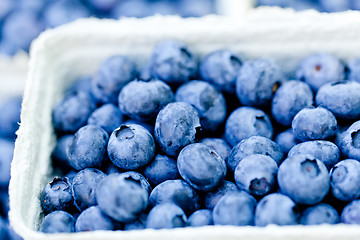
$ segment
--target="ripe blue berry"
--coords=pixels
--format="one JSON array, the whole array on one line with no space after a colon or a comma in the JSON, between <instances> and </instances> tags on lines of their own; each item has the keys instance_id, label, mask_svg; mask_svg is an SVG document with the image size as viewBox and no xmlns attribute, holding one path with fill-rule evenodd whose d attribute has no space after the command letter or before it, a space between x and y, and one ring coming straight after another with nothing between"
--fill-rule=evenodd
<instances>
[{"instance_id":1,"label":"ripe blue berry","mask_svg":"<svg viewBox=\"0 0 360 240\"><path fill-rule=\"evenodd\" d=\"M123 113L134 119L141 121L148 121L153 119L163 107L169 103L174 101L174 95L170 87L165 83L159 80L136 80L130 82L124 86L119 95L119 107L122 113Z\"/></svg>"},{"instance_id":2,"label":"ripe blue berry","mask_svg":"<svg viewBox=\"0 0 360 240\"><path fill-rule=\"evenodd\" d=\"M119 174L113 174L106 176L103 180L98 183L96 190L96 198L98 205L103 212L107 215L116 220L120 222L131 222L135 220L143 213L147 206L148 202L148 194L146 190L141 186L140 181L135 180L130 177L126 178L123 177Z\"/></svg>"},{"instance_id":3,"label":"ripe blue berry","mask_svg":"<svg viewBox=\"0 0 360 240\"><path fill-rule=\"evenodd\" d=\"M235 86L237 74L240 69L242 65L242 60L231 51L229 50L219 50L211 53L204 57L201 63L199 68L202 79L211 83L215 85L218 89L228 93L235 93Z\"/></svg>"},{"instance_id":4,"label":"ripe blue berry","mask_svg":"<svg viewBox=\"0 0 360 240\"><path fill-rule=\"evenodd\" d=\"M231 146L235 146L237 144L242 140L256 135L261 136L268 138L272 138L273 134L273 128L269 118L262 110L257 109L250 107L240 107L231 113L226 122L225 129L225 135L226 139Z\"/></svg>"},{"instance_id":5,"label":"ripe blue berry","mask_svg":"<svg viewBox=\"0 0 360 240\"><path fill-rule=\"evenodd\" d=\"M40 227L40 231L46 233L68 233L75 232L75 218L70 214L66 212L62 211L55 211L45 216L45 217Z\"/></svg>"},{"instance_id":6,"label":"ripe blue berry","mask_svg":"<svg viewBox=\"0 0 360 240\"><path fill-rule=\"evenodd\" d=\"M175 40L166 40L157 44L155 47L151 57L150 64L151 73L154 78L157 78L171 85L178 85L188 81L195 76L197 69L197 63L195 58L188 49L182 42Z\"/></svg>"},{"instance_id":7,"label":"ripe blue berry","mask_svg":"<svg viewBox=\"0 0 360 240\"><path fill-rule=\"evenodd\" d=\"M360 162L350 159L346 159L348 160L343 160L338 163L331 169L330 173L331 187L331 191L333 195L338 199L344 201L351 201L359 198L360 194Z\"/></svg>"},{"instance_id":8,"label":"ripe blue berry","mask_svg":"<svg viewBox=\"0 0 360 240\"><path fill-rule=\"evenodd\" d=\"M255 226L265 226L270 224L283 225L294 225L298 224L299 218L299 213L296 204L288 197L284 195L278 193L274 193L268 195L261 199L256 208L255 213Z\"/></svg>"},{"instance_id":9,"label":"ripe blue berry","mask_svg":"<svg viewBox=\"0 0 360 240\"><path fill-rule=\"evenodd\" d=\"M278 88L285 80L280 68L276 63L269 59L264 58L260 59L252 60L245 62L239 71L236 82L236 92L237 96L242 104L245 105L261 107L262 106L267 106L270 104L274 94Z\"/></svg>"},{"instance_id":10,"label":"ripe blue berry","mask_svg":"<svg viewBox=\"0 0 360 240\"><path fill-rule=\"evenodd\" d=\"M226 115L226 104L225 99L221 93L214 87L210 84L206 82L198 80L194 80L180 86L176 92L175 97L176 102L186 102L190 104L198 111L200 119L201 126L206 130L215 131L218 127L218 126L224 122Z\"/></svg>"},{"instance_id":11,"label":"ripe blue berry","mask_svg":"<svg viewBox=\"0 0 360 240\"><path fill-rule=\"evenodd\" d=\"M329 54L321 53L317 53L309 56L302 60L299 65L296 71L296 76L298 80L304 81L316 92L322 85L339 81L344 79L344 67L340 61L335 57Z\"/></svg>"},{"instance_id":12,"label":"ripe blue berry","mask_svg":"<svg viewBox=\"0 0 360 240\"><path fill-rule=\"evenodd\" d=\"M187 218L184 212L181 208L176 205L172 203L165 203L157 205L149 212L146 222L146 228L160 229L164 228L169 229L175 228L184 227L187 225Z\"/></svg>"},{"instance_id":13,"label":"ripe blue berry","mask_svg":"<svg viewBox=\"0 0 360 240\"><path fill-rule=\"evenodd\" d=\"M150 133L145 128L140 125L136 124L129 124L125 125L122 125L118 128L111 134L107 148L109 157L112 162L118 167L125 170L134 170L144 166L149 163L152 159L155 153L155 143L154 139Z\"/></svg>"},{"instance_id":14,"label":"ripe blue berry","mask_svg":"<svg viewBox=\"0 0 360 240\"><path fill-rule=\"evenodd\" d=\"M224 195L217 203L214 208L213 213L213 217L214 225L237 225L235 226L254 225L254 217L255 209L257 202L252 196L247 193L243 191L237 192L230 192Z\"/></svg>"},{"instance_id":15,"label":"ripe blue berry","mask_svg":"<svg viewBox=\"0 0 360 240\"><path fill-rule=\"evenodd\" d=\"M207 209L202 209L195 212L189 217L188 221L188 225L192 227L197 227L209 225L213 225L213 222L212 211Z\"/></svg>"},{"instance_id":16,"label":"ripe blue berry","mask_svg":"<svg viewBox=\"0 0 360 240\"><path fill-rule=\"evenodd\" d=\"M102 62L95 76L92 81L92 92L99 102L104 103L111 103L116 104L120 90L129 82L135 79L136 73L135 64L128 58L124 56L118 55L109 58Z\"/></svg>"},{"instance_id":17,"label":"ripe blue berry","mask_svg":"<svg viewBox=\"0 0 360 240\"><path fill-rule=\"evenodd\" d=\"M328 224L335 224L339 222L339 215L337 212L331 205L322 203L308 208L303 212L301 218L300 223L304 225L309 225Z\"/></svg>"},{"instance_id":18,"label":"ripe blue berry","mask_svg":"<svg viewBox=\"0 0 360 240\"><path fill-rule=\"evenodd\" d=\"M254 154L246 157L241 160L238 164L235 170L234 178L236 183L240 190L244 190L248 192L253 195L260 196L265 195L274 189L276 185L276 178L278 167L275 161L271 157L264 155L258 154Z\"/></svg>"},{"instance_id":19,"label":"ripe blue berry","mask_svg":"<svg viewBox=\"0 0 360 240\"><path fill-rule=\"evenodd\" d=\"M220 183L224 178L226 174L226 164L224 160L211 148L201 143L195 143L189 145L182 149L178 156L177 163L178 169L180 174L184 179L188 183L193 187L198 190L207 191L215 189Z\"/></svg>"},{"instance_id":20,"label":"ripe blue berry","mask_svg":"<svg viewBox=\"0 0 360 240\"><path fill-rule=\"evenodd\" d=\"M336 132L337 128L337 121L334 115L328 110L322 107L318 107L316 108L306 108L297 113L294 118L292 122L292 128L294 133L297 138L303 141L311 140L324 139L328 139L334 136Z\"/></svg>"},{"instance_id":21,"label":"ripe blue berry","mask_svg":"<svg viewBox=\"0 0 360 240\"><path fill-rule=\"evenodd\" d=\"M330 187L330 179L328 171L323 162L315 158L311 155L305 154L299 154L287 158L280 166L278 172L278 182L281 192L290 197L297 203L311 205L319 203L324 198L328 192Z\"/></svg>"},{"instance_id":22,"label":"ripe blue berry","mask_svg":"<svg viewBox=\"0 0 360 240\"><path fill-rule=\"evenodd\" d=\"M54 211L59 210L67 211L72 209L74 202L73 194L70 182L65 176L65 178L55 177L51 182L46 185L40 195L40 201L42 210L46 213L49 213Z\"/></svg>"},{"instance_id":23,"label":"ripe blue berry","mask_svg":"<svg viewBox=\"0 0 360 240\"><path fill-rule=\"evenodd\" d=\"M99 168L102 164L105 159L106 149L108 142L109 138L107 133L101 128L97 126L92 125L88 125L79 129L75 134L72 140L67 148L67 153L69 158L69 162L72 167L77 170L81 170L87 168L93 168L91 167Z\"/></svg>"},{"instance_id":24,"label":"ripe blue berry","mask_svg":"<svg viewBox=\"0 0 360 240\"><path fill-rule=\"evenodd\" d=\"M187 145L191 143L195 142L196 136L200 129L200 120L197 111L190 104L182 102L174 102L176 103L171 103L164 107L159 113L156 119L154 133L157 141L162 151L164 151L167 155L172 156L177 156L181 149Z\"/></svg>"}]
</instances>

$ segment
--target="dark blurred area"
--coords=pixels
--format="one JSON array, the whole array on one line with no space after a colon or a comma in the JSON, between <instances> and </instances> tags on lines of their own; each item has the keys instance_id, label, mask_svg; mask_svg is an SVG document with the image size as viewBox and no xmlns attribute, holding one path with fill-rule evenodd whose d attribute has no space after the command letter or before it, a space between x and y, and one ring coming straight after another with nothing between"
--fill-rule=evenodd
<instances>
[{"instance_id":1,"label":"dark blurred area","mask_svg":"<svg viewBox=\"0 0 360 240\"><path fill-rule=\"evenodd\" d=\"M156 14L167 15L179 15L183 17L199 17L216 12L214 0L137 0L0 0L0 55L3 54L13 56L19 49L28 52L32 40L37 37L39 33L49 28L53 28L80 18L91 17L116 19L122 17L135 17L140 18Z\"/></svg>"},{"instance_id":2,"label":"dark blurred area","mask_svg":"<svg viewBox=\"0 0 360 240\"><path fill-rule=\"evenodd\" d=\"M296 11L300 11L310 9L314 9L321 12L339 12L349 10L360 10L360 0L257 0L257 6L278 6L284 8L292 8L296 10Z\"/></svg>"}]
</instances>

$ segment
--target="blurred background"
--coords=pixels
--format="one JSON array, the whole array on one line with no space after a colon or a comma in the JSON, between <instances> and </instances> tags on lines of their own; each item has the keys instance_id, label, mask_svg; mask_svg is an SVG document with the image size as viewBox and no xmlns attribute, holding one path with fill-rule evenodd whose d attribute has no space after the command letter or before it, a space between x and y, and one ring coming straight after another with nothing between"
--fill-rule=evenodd
<instances>
[{"instance_id":1,"label":"blurred background","mask_svg":"<svg viewBox=\"0 0 360 240\"><path fill-rule=\"evenodd\" d=\"M227 0L0 0L0 54L12 56L20 50L27 52L32 40L37 37L39 33L49 28L53 28L80 18L91 17L116 19L123 17L135 17L140 18L156 14L167 15L179 15L182 17L199 17L210 14L222 14L221 6L225 4L236 4L236 2L250 2L254 7L259 6L277 6L285 8L289 7L299 11L307 9L314 9L324 12L335 12L349 10L360 10L360 0L235 0L231 1Z\"/></svg>"},{"instance_id":2,"label":"blurred background","mask_svg":"<svg viewBox=\"0 0 360 240\"><path fill-rule=\"evenodd\" d=\"M32 41L43 31L50 28L54 28L81 18L91 17L115 19L123 17L133 17L140 18L156 14L167 15L179 15L183 17L199 17L210 14L226 14L226 7L234 12L241 11L239 6L247 2L247 6L253 7L266 6L276 6L284 8L292 8L298 11L313 9L323 12L336 12L350 10L360 10L360 0L0 0L0 90L0 132L0 237L3 231L9 231L13 239L19 239L8 228L7 214L8 210L8 185L10 177L10 165L13 155L14 141L16 137L15 132L19 125L20 119L21 97L25 82L27 69L27 55ZM17 53L17 57L11 58Z\"/></svg>"}]
</instances>

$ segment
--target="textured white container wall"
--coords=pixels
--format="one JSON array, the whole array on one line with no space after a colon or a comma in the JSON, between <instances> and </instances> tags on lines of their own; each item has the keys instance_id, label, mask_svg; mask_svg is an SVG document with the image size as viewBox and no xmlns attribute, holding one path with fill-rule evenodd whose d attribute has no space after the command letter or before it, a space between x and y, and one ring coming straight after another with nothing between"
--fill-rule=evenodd
<instances>
[{"instance_id":1,"label":"textured white container wall","mask_svg":"<svg viewBox=\"0 0 360 240\"><path fill-rule=\"evenodd\" d=\"M335 226L305 227L301 226L289 227L270 226L266 228L246 227L209 227L189 229L163 230L159 231L151 230L127 232L93 232L89 233L45 235L36 231L41 219L38 195L51 176L50 154L56 140L52 129L51 116L52 108L62 95L65 88L78 76L93 74L102 60L111 55L118 54L128 55L140 65L147 61L154 45L163 39L174 38L185 42L196 55L201 56L217 49L228 48L242 55L246 58L271 57L277 60L287 72L291 72L301 58L312 52L327 52L332 53L344 60L360 55L360 13L352 12L329 15L311 11L297 14L291 11L265 8L250 13L244 22L213 16L200 19L182 19L175 17L153 17L145 19L124 19L120 21L105 20L101 21L95 19L83 20L43 33L32 47L29 73L25 90L21 120L12 168L12 178L10 184L10 221L15 230L26 239L62 239L66 240L101 239L146 239L150 240L165 239L215 239L259 240L268 239L317 239L358 239L360 235L360 227L339 225Z\"/></svg>"}]
</instances>

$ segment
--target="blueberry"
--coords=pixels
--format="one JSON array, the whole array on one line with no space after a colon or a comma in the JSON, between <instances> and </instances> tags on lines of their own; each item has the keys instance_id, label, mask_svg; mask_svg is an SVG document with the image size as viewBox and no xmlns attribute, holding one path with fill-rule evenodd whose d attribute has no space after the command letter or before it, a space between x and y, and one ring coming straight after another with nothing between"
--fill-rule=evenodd
<instances>
[{"instance_id":1,"label":"blueberry","mask_svg":"<svg viewBox=\"0 0 360 240\"><path fill-rule=\"evenodd\" d=\"M97 204L96 200L95 195L96 188L98 184L106 175L102 171L95 169L90 168L86 168L76 174L72 182L72 189L75 203L78 208L82 211L89 207Z\"/></svg>"},{"instance_id":2,"label":"blueberry","mask_svg":"<svg viewBox=\"0 0 360 240\"><path fill-rule=\"evenodd\" d=\"M288 7L288 6L292 0L257 0L257 4L261 6L263 5L266 6L278 6L283 8Z\"/></svg>"},{"instance_id":3,"label":"blueberry","mask_svg":"<svg viewBox=\"0 0 360 240\"><path fill-rule=\"evenodd\" d=\"M106 12L110 10L115 6L118 1L116 0L85 0L85 1L92 9L103 12L104 11Z\"/></svg>"},{"instance_id":4,"label":"blueberry","mask_svg":"<svg viewBox=\"0 0 360 240\"><path fill-rule=\"evenodd\" d=\"M345 119L356 120L360 118L360 94L359 96L360 88L360 82L348 81L347 82L332 84L327 84L321 87L317 93L316 98L316 104L325 108L329 110L337 117L341 119Z\"/></svg>"},{"instance_id":5,"label":"blueberry","mask_svg":"<svg viewBox=\"0 0 360 240\"><path fill-rule=\"evenodd\" d=\"M54 211L59 210L67 211L72 209L74 202L73 194L70 182L65 176L65 178L55 177L51 182L46 185L40 195L40 201L42 210L47 214Z\"/></svg>"},{"instance_id":6,"label":"blueberry","mask_svg":"<svg viewBox=\"0 0 360 240\"><path fill-rule=\"evenodd\" d=\"M2 113L0 116L0 136L4 138L8 138L12 140L13 140L17 137L16 136L15 132L18 130L20 121L20 113L21 109L22 97L11 97L6 100L2 103L0 107L0 112Z\"/></svg>"},{"instance_id":7,"label":"blueberry","mask_svg":"<svg viewBox=\"0 0 360 240\"><path fill-rule=\"evenodd\" d=\"M257 135L262 136L268 138L272 138L273 132L273 128L269 118L263 111L255 108L249 107L240 107L231 113L226 122L225 129L225 136L227 141L231 146L235 146L237 144L242 140Z\"/></svg>"},{"instance_id":8,"label":"blueberry","mask_svg":"<svg viewBox=\"0 0 360 240\"><path fill-rule=\"evenodd\" d=\"M178 172L176 160L165 155L157 154L153 160L149 165L147 165L143 172L144 175L152 186L156 186L161 183L167 180L172 180L180 178L179 172Z\"/></svg>"},{"instance_id":9,"label":"blueberry","mask_svg":"<svg viewBox=\"0 0 360 240\"><path fill-rule=\"evenodd\" d=\"M328 192L330 187L330 179L328 171L323 162L308 154L298 154L288 158L280 165L278 173L278 182L281 192L289 196L297 203L311 205L319 203L324 198Z\"/></svg>"},{"instance_id":10,"label":"blueberry","mask_svg":"<svg viewBox=\"0 0 360 240\"><path fill-rule=\"evenodd\" d=\"M213 213L213 217L214 225L233 225L237 226L252 225L254 224L254 215L257 202L253 197L244 191L238 192L230 192L224 195L217 203L214 208Z\"/></svg>"},{"instance_id":11,"label":"blueberry","mask_svg":"<svg viewBox=\"0 0 360 240\"><path fill-rule=\"evenodd\" d=\"M183 148L179 154L177 161L177 164L180 175L184 178L186 182L190 184L193 188L204 191L214 190L221 182L224 178L226 174L226 164L224 160L211 148L201 143L193 143Z\"/></svg>"},{"instance_id":12,"label":"blueberry","mask_svg":"<svg viewBox=\"0 0 360 240\"><path fill-rule=\"evenodd\" d=\"M19 49L18 48L15 43L9 40L3 39L1 39L1 30L0 32L0 54L4 55L13 56L16 54Z\"/></svg>"},{"instance_id":13,"label":"blueberry","mask_svg":"<svg viewBox=\"0 0 360 240\"><path fill-rule=\"evenodd\" d=\"M350 158L353 159L360 161L360 121L358 121L354 123L342 134L340 141L340 149L344 157Z\"/></svg>"},{"instance_id":14,"label":"blueberry","mask_svg":"<svg viewBox=\"0 0 360 240\"><path fill-rule=\"evenodd\" d=\"M348 0L319 0L319 3L323 8L326 12L340 12L344 11L349 10L351 6L350 5L350 1Z\"/></svg>"},{"instance_id":15,"label":"blueberry","mask_svg":"<svg viewBox=\"0 0 360 240\"><path fill-rule=\"evenodd\" d=\"M210 0L199 0L195 2L191 0L182 0L179 7L180 9L180 15L183 17L201 17L207 15L216 13L215 9L215 5L214 1Z\"/></svg>"},{"instance_id":16,"label":"blueberry","mask_svg":"<svg viewBox=\"0 0 360 240\"><path fill-rule=\"evenodd\" d=\"M109 138L107 133L101 128L97 126L92 125L88 125L79 129L75 134L71 142L68 146L67 151L70 160L70 164L75 170L80 170L93 167L97 168L101 166L105 159L106 150L106 146L108 143Z\"/></svg>"},{"instance_id":17,"label":"blueberry","mask_svg":"<svg viewBox=\"0 0 360 240\"><path fill-rule=\"evenodd\" d=\"M275 142L279 145L284 154L287 154L290 150L293 147L300 142L295 136L292 129L291 128L278 134L276 138L275 137Z\"/></svg>"},{"instance_id":18,"label":"blueberry","mask_svg":"<svg viewBox=\"0 0 360 240\"><path fill-rule=\"evenodd\" d=\"M73 133L77 131L81 127L85 125L89 116L95 108L95 106L89 94L80 91L78 92L73 92L65 95L63 99L55 105L52 112L53 124L56 131L60 133Z\"/></svg>"},{"instance_id":19,"label":"blueberry","mask_svg":"<svg viewBox=\"0 0 360 240\"><path fill-rule=\"evenodd\" d=\"M174 96L172 91L170 87L165 83L159 80L136 80L130 82L121 89L119 96L119 107L122 112L132 118L141 121L146 121L154 119L158 113L163 107L169 103L174 101Z\"/></svg>"},{"instance_id":20,"label":"blueberry","mask_svg":"<svg viewBox=\"0 0 360 240\"><path fill-rule=\"evenodd\" d=\"M9 210L9 196L8 189L3 189L5 190L0 190L0 220L2 216L2 218L7 219Z\"/></svg>"},{"instance_id":21,"label":"blueberry","mask_svg":"<svg viewBox=\"0 0 360 240\"><path fill-rule=\"evenodd\" d=\"M228 192L239 191L239 190L236 185L232 182L224 180L219 186L218 188L212 191L209 191L205 193L203 197L204 205L205 208L212 210L215 206L221 197L228 193Z\"/></svg>"},{"instance_id":22,"label":"blueberry","mask_svg":"<svg viewBox=\"0 0 360 240\"><path fill-rule=\"evenodd\" d=\"M1 0L0 7L0 22L1 22L6 18L8 14L10 14L15 7L16 6L14 2L15 1L9 0L3 0L2 2Z\"/></svg>"},{"instance_id":23,"label":"blueberry","mask_svg":"<svg viewBox=\"0 0 360 240\"><path fill-rule=\"evenodd\" d=\"M228 93L235 93L235 88L236 78L239 71L242 65L242 60L231 51L229 50L219 50L211 53L204 57L201 63L199 68L202 79L211 83L215 85L217 89L221 90Z\"/></svg>"},{"instance_id":24,"label":"blueberry","mask_svg":"<svg viewBox=\"0 0 360 240\"><path fill-rule=\"evenodd\" d=\"M349 68L348 78L351 82L352 81L360 82L360 58L353 58L355 59L351 59L348 63L348 70Z\"/></svg>"},{"instance_id":25,"label":"blueberry","mask_svg":"<svg viewBox=\"0 0 360 240\"><path fill-rule=\"evenodd\" d=\"M195 76L197 68L197 63L195 58L185 45L181 42L176 40L166 40L161 42L156 45L153 52L151 56L150 65L151 63L152 76L166 82L171 85L178 85L188 81Z\"/></svg>"},{"instance_id":26,"label":"blueberry","mask_svg":"<svg viewBox=\"0 0 360 240\"><path fill-rule=\"evenodd\" d=\"M285 80L283 74L280 69L278 65L273 61L269 59L260 59L252 60L245 62L238 74L236 81L236 94L240 101L244 105L256 106L260 107L263 106L267 106L270 104L274 94L278 88Z\"/></svg>"},{"instance_id":27,"label":"blueberry","mask_svg":"<svg viewBox=\"0 0 360 240\"><path fill-rule=\"evenodd\" d=\"M232 172L234 172L236 167L241 160L246 157L253 154L261 154L269 156L279 165L284 157L284 155L279 145L271 140L267 138L260 136L253 136L243 140L234 147L231 151L229 155L227 163L228 169Z\"/></svg>"},{"instance_id":28,"label":"blueberry","mask_svg":"<svg viewBox=\"0 0 360 240\"><path fill-rule=\"evenodd\" d=\"M9 229L4 219L0 218L0 236L2 240L13 240L10 235Z\"/></svg>"},{"instance_id":29,"label":"blueberry","mask_svg":"<svg viewBox=\"0 0 360 240\"><path fill-rule=\"evenodd\" d=\"M175 95L175 100L178 102L186 102L190 104L198 111L200 119L200 123L204 130L208 130L215 131L218 127L218 126L224 122L226 115L226 104L224 96L219 92L210 84L206 82L198 80L193 80L179 87Z\"/></svg>"},{"instance_id":30,"label":"blueberry","mask_svg":"<svg viewBox=\"0 0 360 240\"><path fill-rule=\"evenodd\" d=\"M143 175L137 172L133 171L126 171L128 172L121 173L120 176L125 179L130 178L140 183L141 187L145 189L149 196L152 190L152 189L149 183Z\"/></svg>"},{"instance_id":31,"label":"blueberry","mask_svg":"<svg viewBox=\"0 0 360 240\"><path fill-rule=\"evenodd\" d=\"M246 157L241 160L238 164L235 170L235 176L234 174L235 181L240 190L244 190L248 192L253 195L260 196L266 195L275 188L276 184L276 178L278 167L275 161L271 157L264 155L258 154L254 154Z\"/></svg>"},{"instance_id":32,"label":"blueberry","mask_svg":"<svg viewBox=\"0 0 360 240\"><path fill-rule=\"evenodd\" d=\"M308 208L303 212L301 218L300 223L304 225L309 225L328 224L337 224L339 221L339 215L337 212L331 205L322 203Z\"/></svg>"},{"instance_id":33,"label":"blueberry","mask_svg":"<svg viewBox=\"0 0 360 240\"><path fill-rule=\"evenodd\" d=\"M10 178L10 169L13 156L14 147L14 143L13 142L6 139L1 139L0 137L0 188L7 188L9 184Z\"/></svg>"},{"instance_id":34,"label":"blueberry","mask_svg":"<svg viewBox=\"0 0 360 240\"><path fill-rule=\"evenodd\" d=\"M155 137L162 151L164 151L167 155L172 156L177 156L181 149L187 145L191 143L195 142L197 132L200 130L200 120L197 111L190 104L182 102L174 102L176 103L171 103L164 107L159 113L156 119L154 131Z\"/></svg>"},{"instance_id":35,"label":"blueberry","mask_svg":"<svg viewBox=\"0 0 360 240\"><path fill-rule=\"evenodd\" d=\"M198 195L195 190L190 187L185 181L181 180L168 180L162 183L161 183L154 188L150 195L149 200L149 205L152 206L168 202L172 202L181 207L187 215L189 215L200 208L200 199Z\"/></svg>"},{"instance_id":36,"label":"blueberry","mask_svg":"<svg viewBox=\"0 0 360 240\"><path fill-rule=\"evenodd\" d=\"M219 154L221 158L225 160L225 162L226 162L231 150L231 147L227 144L225 140L218 138L205 138L201 140L200 143L202 143L213 149Z\"/></svg>"},{"instance_id":37,"label":"blueberry","mask_svg":"<svg viewBox=\"0 0 360 240\"><path fill-rule=\"evenodd\" d=\"M140 18L145 17L151 15L151 10L147 1L148 0L121 0L123 1L118 1L117 5L113 8L112 13L112 17L116 19L120 17L133 17Z\"/></svg>"},{"instance_id":38,"label":"blueberry","mask_svg":"<svg viewBox=\"0 0 360 240\"><path fill-rule=\"evenodd\" d=\"M83 211L76 220L75 227L75 231L78 232L86 231L107 230L116 230L116 225L115 221L110 218L102 212L98 206L92 206Z\"/></svg>"},{"instance_id":39,"label":"blueberry","mask_svg":"<svg viewBox=\"0 0 360 240\"><path fill-rule=\"evenodd\" d=\"M360 2L357 0L350 0L351 8L353 10L360 10Z\"/></svg>"},{"instance_id":40,"label":"blueberry","mask_svg":"<svg viewBox=\"0 0 360 240\"><path fill-rule=\"evenodd\" d=\"M255 226L265 226L270 224L283 225L294 225L298 224L299 218L299 213L296 204L288 197L284 195L278 193L274 193L268 195L261 199L256 208L255 213Z\"/></svg>"},{"instance_id":41,"label":"blueberry","mask_svg":"<svg viewBox=\"0 0 360 240\"><path fill-rule=\"evenodd\" d=\"M140 181L135 180L130 177L126 178L123 177L119 174L112 174L107 176L101 181L99 183L96 189L96 198L98 205L103 212L107 215L116 220L120 222L131 222L135 220L143 213L147 206L148 202L148 194L146 190L141 186Z\"/></svg>"},{"instance_id":42,"label":"blueberry","mask_svg":"<svg viewBox=\"0 0 360 240\"><path fill-rule=\"evenodd\" d=\"M68 146L71 142L73 138L73 135L66 135L59 138L54 149L52 153L53 165L55 167L60 168L64 171L62 172L67 172L72 169L69 161L70 161L67 153L66 150Z\"/></svg>"},{"instance_id":43,"label":"blueberry","mask_svg":"<svg viewBox=\"0 0 360 240\"><path fill-rule=\"evenodd\" d=\"M188 225L192 227L197 227L209 225L213 225L213 222L212 211L208 209L200 209L202 210L198 210L191 215L188 220Z\"/></svg>"},{"instance_id":44,"label":"blueberry","mask_svg":"<svg viewBox=\"0 0 360 240\"><path fill-rule=\"evenodd\" d=\"M181 208L176 205L172 203L163 203L165 204L160 204L155 206L149 213L146 222L146 228L160 229L164 228L169 229L174 228L185 227L187 224L187 218L184 212Z\"/></svg>"},{"instance_id":45,"label":"blueberry","mask_svg":"<svg viewBox=\"0 0 360 240\"><path fill-rule=\"evenodd\" d=\"M150 15L154 15L158 14L163 15L173 15L178 14L177 12L177 8L178 6L170 1L150 1L151 3L150 8L151 12Z\"/></svg>"},{"instance_id":46,"label":"blueberry","mask_svg":"<svg viewBox=\"0 0 360 240\"><path fill-rule=\"evenodd\" d=\"M286 7L290 7L292 8L296 11L302 11L310 9L314 9L318 11L322 10L320 6L318 5L317 0L316 1L312 0L304 0L300 1L296 0L298 1L290 1L288 6Z\"/></svg>"},{"instance_id":47,"label":"blueberry","mask_svg":"<svg viewBox=\"0 0 360 240\"><path fill-rule=\"evenodd\" d=\"M102 62L92 82L92 90L94 95L100 103L111 103L115 104L117 102L119 93L122 88L129 82L135 79L137 73L136 72L135 65L132 60L124 56L118 55L107 58Z\"/></svg>"},{"instance_id":48,"label":"blueberry","mask_svg":"<svg viewBox=\"0 0 360 240\"><path fill-rule=\"evenodd\" d=\"M71 22L79 18L82 18L89 17L90 14L86 8L78 0L62 0L60 1L51 1L51 4L47 6L43 14L44 16L45 21L47 25L53 28L63 24Z\"/></svg>"},{"instance_id":49,"label":"blueberry","mask_svg":"<svg viewBox=\"0 0 360 240\"><path fill-rule=\"evenodd\" d=\"M346 159L348 160L343 160L338 163L331 169L330 173L331 187L331 191L333 195L338 199L344 201L351 201L356 199L360 197L360 162L350 159Z\"/></svg>"},{"instance_id":50,"label":"blueberry","mask_svg":"<svg viewBox=\"0 0 360 240\"><path fill-rule=\"evenodd\" d=\"M134 170L139 168L147 164L151 161L154 156L155 152L155 142L152 136L145 128L140 125L134 124L129 124L127 125L122 125L118 128L114 130L110 137L108 145L108 154L111 161L118 167L125 170Z\"/></svg>"},{"instance_id":51,"label":"blueberry","mask_svg":"<svg viewBox=\"0 0 360 240\"><path fill-rule=\"evenodd\" d=\"M316 141L309 141L301 143L296 145L289 151L288 156L289 157L291 157L298 154L309 154L313 156L317 159L322 161L328 169L329 171L340 159L340 151L338 147L333 143L328 141L318 140Z\"/></svg>"},{"instance_id":52,"label":"blueberry","mask_svg":"<svg viewBox=\"0 0 360 240\"><path fill-rule=\"evenodd\" d=\"M334 136L336 132L337 128L337 121L334 115L330 111L325 108L321 107L315 108L305 108L296 114L292 122L292 128L295 135L297 139L304 141L320 139L328 139Z\"/></svg>"},{"instance_id":53,"label":"blueberry","mask_svg":"<svg viewBox=\"0 0 360 240\"><path fill-rule=\"evenodd\" d=\"M45 30L44 24L41 19L36 12L31 11L27 9L20 9L13 12L5 19L2 29L3 39L12 43L18 49L22 49L28 51L31 43L33 39L39 35L41 31Z\"/></svg>"},{"instance_id":54,"label":"blueberry","mask_svg":"<svg viewBox=\"0 0 360 240\"><path fill-rule=\"evenodd\" d=\"M132 222L124 224L124 230L128 231L129 230L136 230L145 229L146 227L146 220L147 216L146 214L142 214L138 219Z\"/></svg>"},{"instance_id":55,"label":"blueberry","mask_svg":"<svg viewBox=\"0 0 360 240\"><path fill-rule=\"evenodd\" d=\"M323 53L315 53L303 59L299 64L296 71L296 76L298 80L304 81L309 84L313 91L316 92L322 86L328 83L332 83L337 82L343 80L345 76L344 73L344 67L342 63L335 57L329 54Z\"/></svg>"},{"instance_id":56,"label":"blueberry","mask_svg":"<svg viewBox=\"0 0 360 240\"><path fill-rule=\"evenodd\" d=\"M121 112L115 105L111 104L105 104L99 108L94 111L89 117L88 121L86 122L90 125L94 125L98 126L102 128L110 135L114 130L120 126L123 121L123 116Z\"/></svg>"},{"instance_id":57,"label":"blueberry","mask_svg":"<svg viewBox=\"0 0 360 240\"><path fill-rule=\"evenodd\" d=\"M355 200L346 205L341 214L340 219L341 222L347 224L355 224L359 225L360 223L360 200Z\"/></svg>"},{"instance_id":58,"label":"blueberry","mask_svg":"<svg viewBox=\"0 0 360 240\"><path fill-rule=\"evenodd\" d=\"M70 214L66 212L62 211L55 211L45 216L45 217L40 227L40 231L46 233L68 233L75 232L75 221L74 217Z\"/></svg>"},{"instance_id":59,"label":"blueberry","mask_svg":"<svg viewBox=\"0 0 360 240\"><path fill-rule=\"evenodd\" d=\"M285 126L290 126L293 119L298 112L302 109L307 107L311 107L313 104L313 93L309 86L305 83L300 81L291 80L282 84L276 92L272 100L272 109L271 107L273 117L275 118L277 122Z\"/></svg>"}]
</instances>

